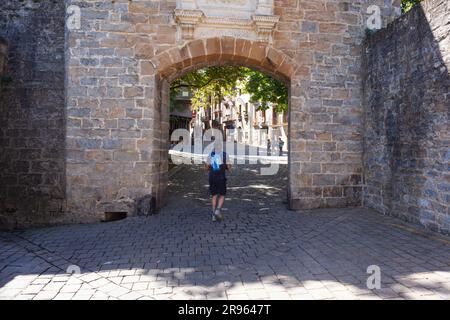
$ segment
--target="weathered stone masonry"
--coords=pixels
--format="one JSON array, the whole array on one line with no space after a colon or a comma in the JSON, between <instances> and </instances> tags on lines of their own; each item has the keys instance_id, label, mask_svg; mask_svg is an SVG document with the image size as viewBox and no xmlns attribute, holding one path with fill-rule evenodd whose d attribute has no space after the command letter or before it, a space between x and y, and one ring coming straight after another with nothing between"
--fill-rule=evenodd
<instances>
[{"instance_id":1,"label":"weathered stone masonry","mask_svg":"<svg viewBox=\"0 0 450 320\"><path fill-rule=\"evenodd\" d=\"M98 221L106 211L125 211L129 214L146 214L148 195L156 196L158 206L164 205L167 179L168 85L171 79L195 68L222 64L245 65L268 73L286 82L290 89L289 204L293 209L303 208L361 206L363 202L363 168L370 175L371 168L363 167L363 128L363 108L361 64L367 5L380 5L384 26L398 14L399 1L309 1L291 0L273 1L273 18L268 22L261 16L239 23L239 28L206 18L199 18L198 12L175 12L176 1L120 0L65 1L66 8L73 4L81 7L81 30L66 30L65 42L57 34L58 48L65 46L65 72L66 82L65 125L60 126L65 132L65 145L58 149L57 158L65 160L50 168L63 174L61 193L55 192L57 199L63 198L61 212L40 206L33 213L25 208L1 210L1 218L12 225L64 222L81 222ZM59 109L59 102L50 96L45 101L51 105L43 114ZM23 188L13 179L4 183L0 189ZM3 140L2 148L15 149L17 140ZM50 88L60 88L60 77L53 77ZM45 185L39 180L33 190L46 190ZM61 30L65 21L54 18L59 24L52 30ZM370 82L365 82L365 92L369 94ZM222 23L222 28L213 28L215 23ZM371 190L367 184L367 194L376 194ZM15 68L17 64L9 62L9 68ZM269 24L278 20L271 30ZM266 12L266 6L256 13ZM30 161L27 155L20 160ZM45 14L53 16L50 9ZM33 219L34 214L42 219ZM26 47L28 40L21 44Z\"/></svg>"},{"instance_id":2,"label":"weathered stone masonry","mask_svg":"<svg viewBox=\"0 0 450 320\"><path fill-rule=\"evenodd\" d=\"M4 53L8 54L5 69L0 74L3 80L0 86L0 225L11 227L43 224L59 220L62 215L65 194L64 169L65 158L64 71L64 19L65 5L60 1L28 1L2 0L0 4L0 42L0 61ZM2 53L1 41L6 45Z\"/></svg>"},{"instance_id":3,"label":"weathered stone masonry","mask_svg":"<svg viewBox=\"0 0 450 320\"><path fill-rule=\"evenodd\" d=\"M97 220L108 210L136 213L136 200L148 194L156 196L159 204L163 206L167 177L167 84L172 77L197 67L216 64L241 64L260 69L286 80L290 85L290 122L290 147L289 194L291 208L304 208L360 206L362 202L362 122L360 64L360 44L364 35L366 2L308 1L275 1L273 12L279 19L271 38L261 43L250 28L239 32L239 37L227 28L209 28L207 33L188 32L189 40L185 37L186 27L180 27L174 17L176 3L171 1L115 1L69 1L82 7L82 29L68 32L67 135L67 155L66 168L67 190L67 209L77 221ZM379 0L384 15L395 16L395 7Z\"/></svg>"},{"instance_id":4,"label":"weathered stone masonry","mask_svg":"<svg viewBox=\"0 0 450 320\"><path fill-rule=\"evenodd\" d=\"M364 82L365 140L364 164L365 168L365 205L383 213L396 216L412 222L420 223L430 229L450 235L450 217L449 213L450 195L450 146L449 125L450 99L450 3L446 0L428 0L397 20L386 28L369 37L365 44Z\"/></svg>"}]
</instances>

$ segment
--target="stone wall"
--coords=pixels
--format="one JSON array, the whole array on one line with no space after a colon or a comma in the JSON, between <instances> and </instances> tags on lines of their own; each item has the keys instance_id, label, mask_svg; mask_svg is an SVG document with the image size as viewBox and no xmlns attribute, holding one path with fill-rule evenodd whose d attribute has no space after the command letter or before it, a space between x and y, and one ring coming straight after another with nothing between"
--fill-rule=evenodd
<instances>
[{"instance_id":1,"label":"stone wall","mask_svg":"<svg viewBox=\"0 0 450 320\"><path fill-rule=\"evenodd\" d=\"M168 110L168 82L175 76L202 66L225 64L237 64L252 67L282 78L290 85L289 196L291 209L330 207L362 206L362 173L363 130L361 84L361 43L365 33L368 5L380 5L384 25L398 14L399 0L353 1L319 0L273 0L273 12L279 19L270 37L266 37L263 18L258 18L259 26L247 32L245 28L232 32L223 26L208 28L193 33L190 40L182 37L191 27L181 26L174 16L176 0L77 0L55 1L6 1L0 3L0 8L7 18L0 34L10 42L10 59L8 67L14 79L2 96L2 186L2 219L21 226L29 223L84 222L100 220L106 211L126 211L129 215L142 213L138 204L153 194L159 206L163 205L167 184ZM64 9L76 4L81 10L81 29L66 30L64 50ZM63 111L64 71L62 63L65 54L66 102ZM17 11L18 6L30 6L36 9ZM226 4L222 13L226 21L226 10L233 14Z\"/></svg>"},{"instance_id":2,"label":"stone wall","mask_svg":"<svg viewBox=\"0 0 450 320\"><path fill-rule=\"evenodd\" d=\"M9 48L8 47L8 43L5 39L1 38L0 39L0 76L7 77L6 72L6 65L8 58L8 52ZM3 83L7 80L4 78L1 79L2 83Z\"/></svg>"},{"instance_id":3,"label":"stone wall","mask_svg":"<svg viewBox=\"0 0 450 320\"><path fill-rule=\"evenodd\" d=\"M450 193L450 152L449 147L450 73L450 7L447 0L428 0L393 23L368 38L365 44L364 82L365 112L365 151L364 155L365 173L365 205L385 214L396 216L412 222L419 223L432 230L450 234L450 217L449 213Z\"/></svg>"},{"instance_id":4,"label":"stone wall","mask_svg":"<svg viewBox=\"0 0 450 320\"><path fill-rule=\"evenodd\" d=\"M8 57L0 87L0 227L10 227L45 224L58 219L61 214L64 196L64 154L65 150L64 105L64 3L60 1L33 1L1 0L0 5L0 37L8 46Z\"/></svg>"},{"instance_id":5,"label":"stone wall","mask_svg":"<svg viewBox=\"0 0 450 320\"><path fill-rule=\"evenodd\" d=\"M81 6L81 29L68 33L67 142L67 210L81 221L98 220L106 210L126 211L130 214L136 214L136 201L148 194L155 195L162 206L167 180L167 154L166 83L170 77L202 66L222 64L241 64L286 77L291 88L289 193L291 207L297 209L304 208L358 206L362 204L362 109L360 68L361 58L361 42L364 36L367 5L378 4L382 9L384 24L398 13L398 1L306 1L286 0L274 1L274 14L280 17L269 43L258 43L250 31L229 32L223 28L210 29L208 34L193 32L193 39L183 40L183 33L174 16L176 1L78 1L73 0L66 3Z\"/></svg>"}]
</instances>

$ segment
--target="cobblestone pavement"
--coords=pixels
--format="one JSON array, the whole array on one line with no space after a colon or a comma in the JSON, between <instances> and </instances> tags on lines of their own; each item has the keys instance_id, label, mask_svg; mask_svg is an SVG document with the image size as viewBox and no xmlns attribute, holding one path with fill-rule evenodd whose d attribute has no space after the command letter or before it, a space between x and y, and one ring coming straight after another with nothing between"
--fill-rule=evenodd
<instances>
[{"instance_id":1,"label":"cobblestone pavement","mask_svg":"<svg viewBox=\"0 0 450 320\"><path fill-rule=\"evenodd\" d=\"M180 169L172 176L170 204L157 215L146 217L134 217L119 221L97 224L62 226L0 234L0 299L450 299L450 239L436 235L364 209L334 209L305 212L293 212L285 209L286 166L282 167L278 176L259 176L257 166L240 166L230 175L224 222L210 222L206 175L201 167L190 166ZM368 265L378 265L381 269L381 289L368 290L366 285ZM70 266L80 267L81 274L69 275L66 270Z\"/></svg>"}]
</instances>

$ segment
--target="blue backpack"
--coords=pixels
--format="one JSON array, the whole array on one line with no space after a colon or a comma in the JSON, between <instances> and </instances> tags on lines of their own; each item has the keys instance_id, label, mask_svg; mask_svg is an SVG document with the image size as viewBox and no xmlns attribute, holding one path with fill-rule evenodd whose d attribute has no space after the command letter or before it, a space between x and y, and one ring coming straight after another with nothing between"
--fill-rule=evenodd
<instances>
[{"instance_id":1,"label":"blue backpack","mask_svg":"<svg viewBox=\"0 0 450 320\"><path fill-rule=\"evenodd\" d=\"M212 173L217 174L221 173L224 174L225 174L226 162L226 154L227 153L223 152L223 156L222 163L220 163L220 157L214 152L216 151L212 151L210 156L211 158L211 169Z\"/></svg>"}]
</instances>

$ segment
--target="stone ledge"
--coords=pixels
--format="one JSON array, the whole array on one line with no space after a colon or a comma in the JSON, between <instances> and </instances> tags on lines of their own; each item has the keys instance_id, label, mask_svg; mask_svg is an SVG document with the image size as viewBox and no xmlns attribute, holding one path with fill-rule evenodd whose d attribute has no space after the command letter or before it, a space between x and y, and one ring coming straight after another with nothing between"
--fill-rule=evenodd
<instances>
[{"instance_id":1,"label":"stone ledge","mask_svg":"<svg viewBox=\"0 0 450 320\"><path fill-rule=\"evenodd\" d=\"M211 29L211 32L215 32L219 29L221 33L232 30L241 30L245 33L256 33L257 38L256 40L264 42L269 42L273 31L280 18L274 15L253 14L250 19L243 19L223 16L219 17L205 15L204 11L198 10L175 9L174 14L176 22L179 24L182 32L182 38L186 40L193 39L196 29L203 28Z\"/></svg>"}]
</instances>

